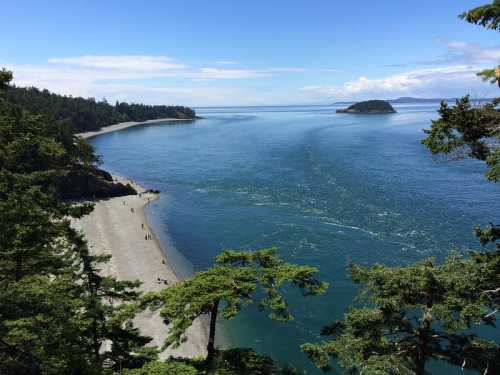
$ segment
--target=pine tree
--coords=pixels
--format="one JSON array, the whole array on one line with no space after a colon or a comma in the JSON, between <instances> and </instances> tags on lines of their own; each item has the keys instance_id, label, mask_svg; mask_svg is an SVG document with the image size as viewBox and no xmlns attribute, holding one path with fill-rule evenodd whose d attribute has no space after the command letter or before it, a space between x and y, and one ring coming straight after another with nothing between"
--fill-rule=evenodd
<instances>
[{"instance_id":1,"label":"pine tree","mask_svg":"<svg viewBox=\"0 0 500 375\"><path fill-rule=\"evenodd\" d=\"M306 344L301 347L318 366L327 369L331 358L336 358L341 366L352 373L375 374L428 374L427 364L432 360L444 362L465 369L475 370L479 372L496 373L500 372L500 346L493 342L482 339L474 333L473 326L481 323L492 324L499 303L488 296L489 278L496 271L491 264L478 258L464 257L454 254L441 265L429 259L404 267L387 267L379 264L369 268L351 265L349 272L353 281L361 286L359 294L360 300L365 302L362 307L352 308L342 320L323 328L322 335L335 337L317 344Z\"/></svg>"},{"instance_id":2,"label":"pine tree","mask_svg":"<svg viewBox=\"0 0 500 375\"><path fill-rule=\"evenodd\" d=\"M500 30L500 0L494 0L491 4L480 6L463 13L459 17L470 23L483 26L488 29L496 30ZM477 74L485 80L485 81L490 80L491 83L497 83L500 88L500 64L495 68L483 70Z\"/></svg>"},{"instance_id":3,"label":"pine tree","mask_svg":"<svg viewBox=\"0 0 500 375\"><path fill-rule=\"evenodd\" d=\"M144 347L151 339L142 336L132 322L138 310L138 282L121 281L100 274L99 266L110 258L90 253L84 238L71 227L69 217L77 218L92 211L92 204L61 201L58 192L62 184L71 184L67 177L72 170L92 168L97 160L91 147L75 137L66 122L52 122L47 116L34 114L5 100L4 94L10 90L11 73L0 71L0 206L0 353L0 373L8 375L41 374L101 374L126 368L136 368L156 358L157 349Z\"/></svg>"},{"instance_id":4,"label":"pine tree","mask_svg":"<svg viewBox=\"0 0 500 375\"><path fill-rule=\"evenodd\" d=\"M259 307L264 311L268 311L270 319L286 321L293 318L287 307L286 301L281 293L281 288L287 284L291 284L299 288L305 296L322 294L326 289L328 285L313 278L317 271L314 267L297 265L286 263L276 255L276 250L272 248L251 252L224 251L216 257L215 265L206 271L198 272L192 279L178 283L159 292L148 294L143 301L152 308L161 308L160 315L170 324L169 331L165 346L178 346L185 338L185 332L199 316L210 315L210 326L207 350L207 362L210 363L214 358L216 353L215 344L216 324L220 310L225 319L234 318L241 310L243 306L253 303L258 291L262 292L263 297L259 301Z\"/></svg>"}]
</instances>

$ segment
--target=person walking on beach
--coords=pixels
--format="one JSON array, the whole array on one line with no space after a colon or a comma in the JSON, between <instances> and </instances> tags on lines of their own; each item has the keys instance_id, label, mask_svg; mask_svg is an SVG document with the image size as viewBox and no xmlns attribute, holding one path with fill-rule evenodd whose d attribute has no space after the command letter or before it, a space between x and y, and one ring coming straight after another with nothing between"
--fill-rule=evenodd
<instances>
[{"instance_id":1,"label":"person walking on beach","mask_svg":"<svg viewBox=\"0 0 500 375\"><path fill-rule=\"evenodd\" d=\"M160 278L161 277L157 277L157 283L159 284L164 283L162 284L168 285L168 280Z\"/></svg>"},{"instance_id":2,"label":"person walking on beach","mask_svg":"<svg viewBox=\"0 0 500 375\"><path fill-rule=\"evenodd\" d=\"M141 223L141 228L144 229L144 225L145 224Z\"/></svg>"}]
</instances>

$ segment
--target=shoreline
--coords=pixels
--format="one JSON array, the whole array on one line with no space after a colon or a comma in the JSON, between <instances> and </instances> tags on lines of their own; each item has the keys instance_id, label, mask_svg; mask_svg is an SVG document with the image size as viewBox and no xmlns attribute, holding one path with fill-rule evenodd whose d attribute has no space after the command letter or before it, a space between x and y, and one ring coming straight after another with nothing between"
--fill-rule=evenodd
<instances>
[{"instance_id":1,"label":"shoreline","mask_svg":"<svg viewBox=\"0 0 500 375\"><path fill-rule=\"evenodd\" d=\"M106 275L111 275L121 280L139 280L143 283L138 289L143 292L157 291L167 286L162 282L157 279L167 280L169 286L180 281L173 266L169 262L156 236L148 222L144 209L147 205L158 198L158 194L146 193L146 189L130 180L113 175L114 180L124 183L130 183L140 194L97 200L93 211L88 215L80 219L72 221L72 226L84 233L91 252L98 254L112 255L110 262L102 265L101 272ZM171 356L193 358L206 355L206 346L208 339L206 325L202 319L198 319L187 331L187 340L177 349L168 348L160 353L159 358L165 359ZM144 335L152 337L151 345L161 347L166 337L168 329L159 315L159 311L153 312L148 310L138 314L134 321L135 325ZM145 239L149 235L152 239Z\"/></svg>"},{"instance_id":2,"label":"shoreline","mask_svg":"<svg viewBox=\"0 0 500 375\"><path fill-rule=\"evenodd\" d=\"M158 198L159 194L145 193L146 189L142 186L129 179L113 174L113 179L118 182L130 183L139 194L96 200L94 210L88 215L78 220L72 221L72 225L84 233L91 251L97 254L104 254L111 255L111 261L102 267L103 274L108 274L123 280L135 280L139 279L142 283L139 289L144 292L157 291L165 287L165 284L158 282L158 278L165 280L171 285L181 281L175 269L168 259L160 241L154 232L145 212L145 207ZM177 349L168 348L160 353L159 358L165 359L171 356L193 358L206 355L206 349L208 338L207 322L202 318L196 320L186 333L187 340ZM148 310L141 313L135 318L134 323L141 333L153 338L151 345L162 346L167 335L168 329L159 315L159 311L153 312ZM95 131L76 134L79 138L88 139L103 134L145 124L158 123L166 121L193 121L189 119L175 119L166 118L140 122L127 122L111 125ZM150 234L151 240L146 240L144 236Z\"/></svg>"},{"instance_id":3,"label":"shoreline","mask_svg":"<svg viewBox=\"0 0 500 375\"><path fill-rule=\"evenodd\" d=\"M78 133L75 135L84 139L87 139L103 134L133 127L140 125L158 123L162 122L189 121L193 121L197 119L189 119L167 118L161 118L163 119L145 120L147 121L136 122L132 121L119 123L103 127L99 129L82 133Z\"/></svg>"}]
</instances>

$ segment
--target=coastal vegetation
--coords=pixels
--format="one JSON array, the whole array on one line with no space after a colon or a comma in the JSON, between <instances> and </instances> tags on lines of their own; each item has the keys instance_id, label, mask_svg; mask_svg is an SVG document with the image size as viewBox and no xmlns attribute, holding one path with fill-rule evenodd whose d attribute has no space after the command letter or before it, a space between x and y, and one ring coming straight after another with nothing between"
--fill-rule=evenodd
<instances>
[{"instance_id":1,"label":"coastal vegetation","mask_svg":"<svg viewBox=\"0 0 500 375\"><path fill-rule=\"evenodd\" d=\"M0 374L60 374L64 373L99 374L106 368L113 372L124 367L136 367L154 357L156 350L143 347L150 339L141 335L131 322L137 310L138 282L121 281L109 276L105 277L100 274L100 265L110 259L91 254L84 238L70 227L70 218L77 218L90 212L93 204L68 202L60 194L62 187L71 184L71 171L77 169L88 170L98 161L89 145L75 137L67 124L50 119L42 114L35 114L5 99L13 74L2 69L0 76L0 219L0 361Z\"/></svg>"},{"instance_id":2,"label":"coastal vegetation","mask_svg":"<svg viewBox=\"0 0 500 375\"><path fill-rule=\"evenodd\" d=\"M490 4L488 4L477 7L461 14L460 17L470 23L482 26L488 29L499 31L500 27L500 0L495 0ZM490 69L485 69L478 73L478 76L482 77L485 81L489 81L492 83L497 83L500 88L500 64L495 67Z\"/></svg>"},{"instance_id":3,"label":"coastal vegetation","mask_svg":"<svg viewBox=\"0 0 500 375\"><path fill-rule=\"evenodd\" d=\"M299 375L300 373L296 370L287 366L281 367L270 357L265 355L257 354L254 350L246 348L232 348L234 349L220 350L217 353L217 357L209 364L203 359L172 358L167 361L152 361L139 368L131 369L127 369L123 371L123 375L203 375L207 374L222 375L247 375L251 374L260 375Z\"/></svg>"},{"instance_id":4,"label":"coastal vegetation","mask_svg":"<svg viewBox=\"0 0 500 375\"><path fill-rule=\"evenodd\" d=\"M271 248L251 253L226 251L218 257L214 267L198 274L191 280L166 289L156 295L142 296L138 289L140 281L121 281L114 277L101 275L101 268L111 257L92 253L83 235L70 226L70 219L80 218L92 211L94 204L80 200L88 195L82 187L97 176L110 185L118 186L109 174L97 168L99 159L86 141L74 135L73 129L68 121L54 119L49 108L46 113L34 113L23 106L10 100L12 73L2 68L0 75L0 227L0 373L8 375L41 374L202 374L213 373L230 375L249 374L293 374L293 370L279 367L271 358L248 349L215 350L215 324L219 305L226 317L234 316L242 306L253 301L257 288L267 296L259 302L270 311L273 318L285 320L292 318L280 293L284 283L294 284L308 295L319 294L326 288L325 284L314 279L315 268L284 263ZM163 313L175 323L169 337L179 339L195 317L189 309L198 315L209 312L213 315L212 340L209 346L209 360L171 359L165 362L158 361L159 348L148 345L152 339L141 334L133 322L137 314L157 299L163 305L163 310L178 308L178 316ZM197 292L199 300L193 298L191 291ZM74 192L71 197L64 192ZM191 299L189 304L182 297Z\"/></svg>"},{"instance_id":5,"label":"coastal vegetation","mask_svg":"<svg viewBox=\"0 0 500 375\"><path fill-rule=\"evenodd\" d=\"M78 133L94 130L112 124L131 121L139 122L149 120L166 118L183 119L196 119L195 111L189 107L179 106L151 105L117 102L113 106L104 99L98 101L93 98L84 98L59 95L46 90L41 90L35 87L25 88L12 86L4 94L4 99L33 113L43 114L54 121L65 121L73 132Z\"/></svg>"},{"instance_id":6,"label":"coastal vegetation","mask_svg":"<svg viewBox=\"0 0 500 375\"><path fill-rule=\"evenodd\" d=\"M394 113L396 112L390 103L386 101L382 100L370 100L356 103L352 105L345 109L339 109L335 112L340 113L366 114L375 114Z\"/></svg>"},{"instance_id":7,"label":"coastal vegetation","mask_svg":"<svg viewBox=\"0 0 500 375\"><path fill-rule=\"evenodd\" d=\"M498 284L499 263L490 261L485 255L477 252L467 258L454 253L443 264L439 264L433 259L428 259L403 267L389 267L378 264L368 268L352 264L349 270L352 280L360 286L359 299L365 302L361 307L356 306L346 313L343 319L323 328L321 335L334 337L318 344L306 344L301 347L320 368L329 369L330 358L336 358L341 366L352 373L416 374L421 375L428 374L428 366L431 361L442 361L459 367L482 372L487 368L492 374L500 371L499 345L492 341L480 338L473 328L475 324L493 325L495 314L499 306L498 299L486 292Z\"/></svg>"},{"instance_id":8,"label":"coastal vegetation","mask_svg":"<svg viewBox=\"0 0 500 375\"><path fill-rule=\"evenodd\" d=\"M193 278L157 292L145 296L145 303L155 309L161 308L161 316L171 325L165 346L173 345L178 346L184 339L185 332L192 324L194 320L203 315L210 315L209 337L207 351L207 362L211 363L216 356L215 339L217 318L220 309L224 318L228 320L234 318L241 310L243 306L251 304L256 300L255 295L260 293L259 308L263 311L268 311L270 319L285 321L293 319L281 291L286 284L291 284L299 288L304 296L318 295L325 292L329 285L314 278L317 269L313 267L296 265L284 262L276 254L276 249L263 249L252 252L225 251L216 257L214 266L205 271L196 273Z\"/></svg>"},{"instance_id":9,"label":"coastal vegetation","mask_svg":"<svg viewBox=\"0 0 500 375\"><path fill-rule=\"evenodd\" d=\"M12 72L2 69L0 73L0 290L0 374L65 374L124 374L128 375L203 374L237 375L246 374L294 374L294 370L280 367L269 357L244 348L217 350L215 343L218 316L232 319L247 305L255 303L273 319L285 321L292 319L283 291L295 286L306 296L321 295L328 285L316 278L318 270L311 266L286 263L273 248L247 252L227 250L219 254L211 268L197 273L190 279L145 295L139 292L140 281L123 281L100 272L110 257L92 254L83 235L71 227L70 220L90 213L94 205L81 199L136 193L130 186L115 183L110 175L98 168L100 160L87 142L74 134L120 121L141 121L162 117L195 118L194 110L184 107L118 103L113 106L104 101L60 96L33 88L24 89L12 86ZM320 369L330 370L334 359L349 374L428 374L430 363L442 362L455 368L483 374L500 373L500 345L484 338L488 328L494 327L500 304L500 226L493 224L473 230L484 248L465 254L452 253L443 263L431 258L395 268L377 264L370 266L350 265L348 271L353 282L359 286L359 300L341 319L324 327L321 333L325 338L322 342L303 344L302 349ZM443 154L456 158L471 157L484 162L487 167L486 178L492 182L500 182L500 150L498 146L500 123L498 101L474 107L469 98L463 97L453 107L442 102L437 120L433 121L423 143L433 154ZM197 317L208 315L210 319L207 358L157 360L161 349L147 345L152 341L134 326L134 317L146 308L158 309L169 329L165 347L174 347L184 341L186 331ZM466 21L499 30L500 2L495 0L492 4L474 9L462 16ZM351 112L390 111L384 103L359 104ZM494 69L480 74L497 84L499 77Z\"/></svg>"}]
</instances>

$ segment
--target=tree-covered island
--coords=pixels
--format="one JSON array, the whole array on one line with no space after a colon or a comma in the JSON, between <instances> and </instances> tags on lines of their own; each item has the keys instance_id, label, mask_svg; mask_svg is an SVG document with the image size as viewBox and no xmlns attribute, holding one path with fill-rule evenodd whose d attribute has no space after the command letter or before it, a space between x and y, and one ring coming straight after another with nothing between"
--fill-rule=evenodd
<instances>
[{"instance_id":1,"label":"tree-covered island","mask_svg":"<svg viewBox=\"0 0 500 375\"><path fill-rule=\"evenodd\" d=\"M340 113L365 114L377 114L396 113L396 112L390 103L386 101L382 100L370 100L368 101L364 101L356 103L344 109L339 109L335 112Z\"/></svg>"}]
</instances>

